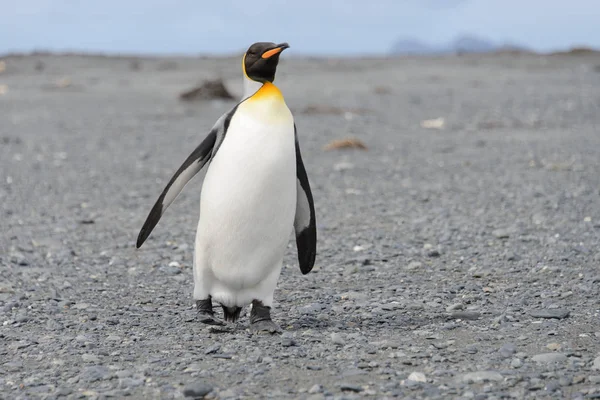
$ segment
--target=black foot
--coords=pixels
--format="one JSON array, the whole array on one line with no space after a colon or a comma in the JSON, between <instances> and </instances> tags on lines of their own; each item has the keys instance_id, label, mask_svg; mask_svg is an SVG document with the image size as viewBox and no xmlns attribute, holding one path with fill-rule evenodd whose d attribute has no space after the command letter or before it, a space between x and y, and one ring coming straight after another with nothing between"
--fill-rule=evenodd
<instances>
[{"instance_id":1,"label":"black foot","mask_svg":"<svg viewBox=\"0 0 600 400\"><path fill-rule=\"evenodd\" d=\"M197 316L198 320L202 323L210 325L224 325L225 323L219 319L214 316L214 311L213 311L211 298L210 295L207 299L201 300L196 300Z\"/></svg>"},{"instance_id":2,"label":"black foot","mask_svg":"<svg viewBox=\"0 0 600 400\"><path fill-rule=\"evenodd\" d=\"M270 311L271 308L267 306L264 306L262 302L255 299L252 303L252 308L250 318L250 331L255 334L268 333L273 334L282 332L281 328L271 320Z\"/></svg>"},{"instance_id":3,"label":"black foot","mask_svg":"<svg viewBox=\"0 0 600 400\"><path fill-rule=\"evenodd\" d=\"M224 314L224 317L225 321L230 322L235 322L239 319L240 313L242 309L241 307L228 307L222 306Z\"/></svg>"}]
</instances>

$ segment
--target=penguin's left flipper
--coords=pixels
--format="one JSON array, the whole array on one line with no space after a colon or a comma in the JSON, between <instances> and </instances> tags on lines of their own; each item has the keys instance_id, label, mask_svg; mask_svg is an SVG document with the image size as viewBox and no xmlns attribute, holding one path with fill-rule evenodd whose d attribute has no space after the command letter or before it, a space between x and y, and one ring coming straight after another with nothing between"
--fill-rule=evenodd
<instances>
[{"instance_id":1,"label":"penguin's left flipper","mask_svg":"<svg viewBox=\"0 0 600 400\"><path fill-rule=\"evenodd\" d=\"M231 119L237 107L226 113L219 118L210 132L202 142L188 157L172 177L152 208L144 224L139 233L136 244L137 248L141 247L161 218L165 211L180 193L184 187L206 164L216 153L224 138Z\"/></svg>"},{"instance_id":2,"label":"penguin's left flipper","mask_svg":"<svg viewBox=\"0 0 600 400\"><path fill-rule=\"evenodd\" d=\"M314 265L316 256L316 245L317 239L315 209L309 181L302 159L297 134L296 126L294 124L295 136L296 159L297 181L297 204L294 225L297 247L299 264L302 274L308 274L312 269Z\"/></svg>"}]
</instances>

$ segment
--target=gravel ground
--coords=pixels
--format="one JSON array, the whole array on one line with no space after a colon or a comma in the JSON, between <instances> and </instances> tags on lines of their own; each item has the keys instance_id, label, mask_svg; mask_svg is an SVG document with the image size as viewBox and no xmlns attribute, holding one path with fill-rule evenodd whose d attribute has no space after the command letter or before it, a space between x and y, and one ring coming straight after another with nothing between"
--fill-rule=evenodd
<instances>
[{"instance_id":1,"label":"gravel ground","mask_svg":"<svg viewBox=\"0 0 600 400\"><path fill-rule=\"evenodd\" d=\"M247 331L247 316L231 331L215 332L194 320L191 265L201 180L197 177L174 203L141 250L134 249L135 238L149 210L170 176L232 102L180 102L177 95L205 78L222 76L236 96L241 94L240 59L144 59L41 55L6 57L0 83L0 397L8 399L63 398L180 398L187 397L307 399L408 398L451 399L600 398L600 56L476 56L433 58L319 60L294 58L291 51L281 62L277 81L295 115L316 205L319 236L317 265L309 276L301 276L291 241L275 299L274 319L285 329L281 336L251 336ZM350 137L359 138L369 149L322 150L330 141ZM442 129L421 127L421 121L438 118Z\"/></svg>"}]
</instances>

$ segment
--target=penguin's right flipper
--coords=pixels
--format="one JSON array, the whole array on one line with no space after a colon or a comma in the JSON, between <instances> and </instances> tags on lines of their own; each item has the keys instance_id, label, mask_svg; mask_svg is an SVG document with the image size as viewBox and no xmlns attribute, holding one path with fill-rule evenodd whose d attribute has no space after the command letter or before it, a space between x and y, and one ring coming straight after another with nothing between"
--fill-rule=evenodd
<instances>
[{"instance_id":1,"label":"penguin's right flipper","mask_svg":"<svg viewBox=\"0 0 600 400\"><path fill-rule=\"evenodd\" d=\"M184 187L206 164L216 153L224 138L231 119L237 107L237 106L230 111L218 119L216 123L207 136L197 148L191 153L172 177L152 208L144 224L139 233L136 244L137 248L141 247L159 221L165 211L180 193Z\"/></svg>"}]
</instances>

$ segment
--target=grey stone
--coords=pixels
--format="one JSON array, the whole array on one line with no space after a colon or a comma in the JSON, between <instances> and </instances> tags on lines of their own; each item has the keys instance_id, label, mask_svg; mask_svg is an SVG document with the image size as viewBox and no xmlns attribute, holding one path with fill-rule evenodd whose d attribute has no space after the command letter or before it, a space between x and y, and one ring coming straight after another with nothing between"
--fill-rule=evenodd
<instances>
[{"instance_id":1,"label":"grey stone","mask_svg":"<svg viewBox=\"0 0 600 400\"><path fill-rule=\"evenodd\" d=\"M353 384L347 383L341 383L340 385L340 389L343 391L348 391L358 393L364 390L363 389L361 386Z\"/></svg>"},{"instance_id":2,"label":"grey stone","mask_svg":"<svg viewBox=\"0 0 600 400\"><path fill-rule=\"evenodd\" d=\"M530 311L529 315L535 318L554 319L562 319L566 318L570 315L570 311L565 309L541 309L539 310L534 310Z\"/></svg>"},{"instance_id":3,"label":"grey stone","mask_svg":"<svg viewBox=\"0 0 600 400\"><path fill-rule=\"evenodd\" d=\"M110 379L111 375L109 369L103 366L94 365L94 366L85 367L80 375L80 380L90 383L106 379Z\"/></svg>"},{"instance_id":4,"label":"grey stone","mask_svg":"<svg viewBox=\"0 0 600 400\"><path fill-rule=\"evenodd\" d=\"M332 333L330 337L333 344L339 345L342 346L345 344L345 341L341 334L335 332L333 333Z\"/></svg>"},{"instance_id":5,"label":"grey stone","mask_svg":"<svg viewBox=\"0 0 600 400\"><path fill-rule=\"evenodd\" d=\"M467 373L462 376L461 380L466 383L473 382L479 383L477 382L495 381L499 382L504 380L503 376L499 372L493 371L477 371L475 372Z\"/></svg>"},{"instance_id":6,"label":"grey stone","mask_svg":"<svg viewBox=\"0 0 600 400\"><path fill-rule=\"evenodd\" d=\"M567 356L565 354L561 353L545 353L541 354L533 355L532 360L538 363L558 363L563 362L567 360Z\"/></svg>"},{"instance_id":7,"label":"grey stone","mask_svg":"<svg viewBox=\"0 0 600 400\"><path fill-rule=\"evenodd\" d=\"M183 393L185 397L200 398L204 397L208 394L213 390L212 386L203 381L197 381L189 384L184 387Z\"/></svg>"},{"instance_id":8,"label":"grey stone","mask_svg":"<svg viewBox=\"0 0 600 400\"><path fill-rule=\"evenodd\" d=\"M479 319L480 315L480 313L475 311L455 311L450 314L451 318L455 319L470 320L475 320Z\"/></svg>"},{"instance_id":9,"label":"grey stone","mask_svg":"<svg viewBox=\"0 0 600 400\"><path fill-rule=\"evenodd\" d=\"M505 358L509 358L510 357L516 353L516 347L514 344L508 343L502 346L499 350L500 355Z\"/></svg>"},{"instance_id":10,"label":"grey stone","mask_svg":"<svg viewBox=\"0 0 600 400\"><path fill-rule=\"evenodd\" d=\"M510 234L508 230L504 229L497 229L493 231L492 230L492 235L499 239L506 239L510 237Z\"/></svg>"},{"instance_id":11,"label":"grey stone","mask_svg":"<svg viewBox=\"0 0 600 400\"><path fill-rule=\"evenodd\" d=\"M317 384L313 385L308 391L309 394L315 394L320 393L323 391L323 387L321 385Z\"/></svg>"}]
</instances>

